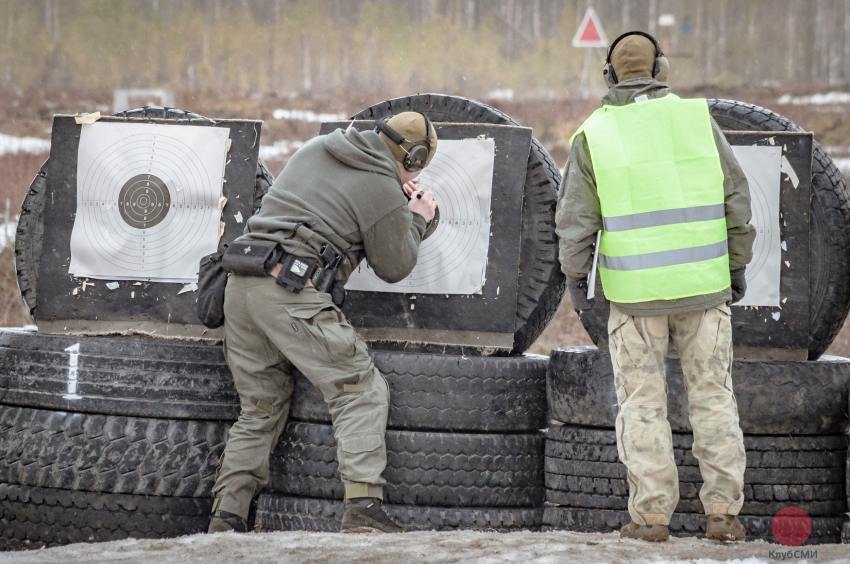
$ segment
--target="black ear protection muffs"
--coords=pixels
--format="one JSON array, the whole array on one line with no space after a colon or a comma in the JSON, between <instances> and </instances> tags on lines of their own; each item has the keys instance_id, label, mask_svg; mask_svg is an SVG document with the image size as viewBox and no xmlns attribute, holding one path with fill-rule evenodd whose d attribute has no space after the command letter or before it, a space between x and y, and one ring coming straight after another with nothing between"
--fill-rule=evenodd
<instances>
[{"instance_id":1,"label":"black ear protection muffs","mask_svg":"<svg viewBox=\"0 0 850 564\"><path fill-rule=\"evenodd\" d=\"M379 120L376 124L377 131L383 133L394 143L400 147L405 153L405 157L402 163L405 170L409 172L415 172L423 169L428 161L428 158L431 151L430 138L432 128L432 124L426 115L418 111L425 121L426 130L424 139L415 142L409 150L404 148L403 144L413 142L406 139L388 124L389 117Z\"/></svg>"},{"instance_id":2,"label":"black ear protection muffs","mask_svg":"<svg viewBox=\"0 0 850 564\"><path fill-rule=\"evenodd\" d=\"M609 87L616 85L619 81L615 71L611 62L611 56L617 44L626 37L633 35L639 35L645 37L651 41L654 46L656 55L654 61L652 71L652 78L662 81L666 81L669 68L669 62L662 51L658 42L652 35L641 31L629 31L619 36L611 43L606 56L606 61L603 70L603 75Z\"/></svg>"}]
</instances>

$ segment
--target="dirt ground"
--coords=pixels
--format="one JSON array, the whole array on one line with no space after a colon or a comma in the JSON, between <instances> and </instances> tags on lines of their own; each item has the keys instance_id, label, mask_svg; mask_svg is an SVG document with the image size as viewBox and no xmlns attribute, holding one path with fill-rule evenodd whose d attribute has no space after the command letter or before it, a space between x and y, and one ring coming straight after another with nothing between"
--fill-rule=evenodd
<instances>
[{"instance_id":1,"label":"dirt ground","mask_svg":"<svg viewBox=\"0 0 850 564\"><path fill-rule=\"evenodd\" d=\"M397 564L403 562L451 563L458 562L484 564L511 562L550 564L572 562L684 562L706 564L711 562L728 561L750 564L782 560L797 561L802 559L818 563L850 561L850 546L837 544L801 547L788 547L760 542L718 544L696 538L675 538L664 544L653 544L632 540L620 540L617 534L560 532L534 533L422 532L376 536L333 533L280 532L276 533L198 535L166 540L127 540L96 544L78 544L35 551L0 553L0 561L9 564L60 562L156 562L160 564L221 563L246 562L257 563L276 562L322 564L342 562L367 562L371 564Z\"/></svg>"}]
</instances>

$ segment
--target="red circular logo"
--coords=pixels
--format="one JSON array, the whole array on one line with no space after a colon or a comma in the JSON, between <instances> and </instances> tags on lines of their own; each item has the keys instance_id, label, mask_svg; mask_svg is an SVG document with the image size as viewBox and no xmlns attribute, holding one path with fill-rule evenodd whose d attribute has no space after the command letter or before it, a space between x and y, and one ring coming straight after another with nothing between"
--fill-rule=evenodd
<instances>
[{"instance_id":1,"label":"red circular logo","mask_svg":"<svg viewBox=\"0 0 850 564\"><path fill-rule=\"evenodd\" d=\"M812 520L806 511L798 507L793 506L789 506L777 512L772 521L771 526L773 535L776 541L787 546L800 546L808 539L812 531Z\"/></svg>"}]
</instances>

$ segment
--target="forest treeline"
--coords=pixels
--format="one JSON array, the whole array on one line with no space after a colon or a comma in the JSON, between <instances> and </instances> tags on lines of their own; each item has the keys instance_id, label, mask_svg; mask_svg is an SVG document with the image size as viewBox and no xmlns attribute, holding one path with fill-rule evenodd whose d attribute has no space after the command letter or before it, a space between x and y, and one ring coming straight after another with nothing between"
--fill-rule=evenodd
<instances>
[{"instance_id":1,"label":"forest treeline","mask_svg":"<svg viewBox=\"0 0 850 564\"><path fill-rule=\"evenodd\" d=\"M114 88L163 87L181 91L213 91L244 95L273 93L303 97L345 94L350 91L404 94L414 91L447 91L483 97L495 90L512 90L517 97L550 97L576 94L587 79L600 86L598 73L605 50L581 50L569 45L587 5L594 6L610 39L625 30L640 27L660 37L673 65L676 86L819 83L845 85L850 81L850 0L483 0L0 0L0 24L5 28L0 39L0 87L27 92L37 88L106 91Z\"/></svg>"}]
</instances>

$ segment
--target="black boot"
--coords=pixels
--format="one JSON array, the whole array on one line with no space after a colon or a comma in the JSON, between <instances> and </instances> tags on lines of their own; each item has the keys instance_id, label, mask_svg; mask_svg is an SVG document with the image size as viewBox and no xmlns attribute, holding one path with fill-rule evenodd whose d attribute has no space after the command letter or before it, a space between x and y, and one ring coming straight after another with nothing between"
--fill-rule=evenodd
<instances>
[{"instance_id":1,"label":"black boot","mask_svg":"<svg viewBox=\"0 0 850 564\"><path fill-rule=\"evenodd\" d=\"M341 527L341 531L347 533L381 532L390 533L400 533L405 531L384 512L382 499L368 498L354 498L345 501Z\"/></svg>"},{"instance_id":2,"label":"black boot","mask_svg":"<svg viewBox=\"0 0 850 564\"><path fill-rule=\"evenodd\" d=\"M247 524L245 519L235 514L225 511L219 510L212 516L207 533L228 532L238 532L242 533L247 532Z\"/></svg>"}]
</instances>

